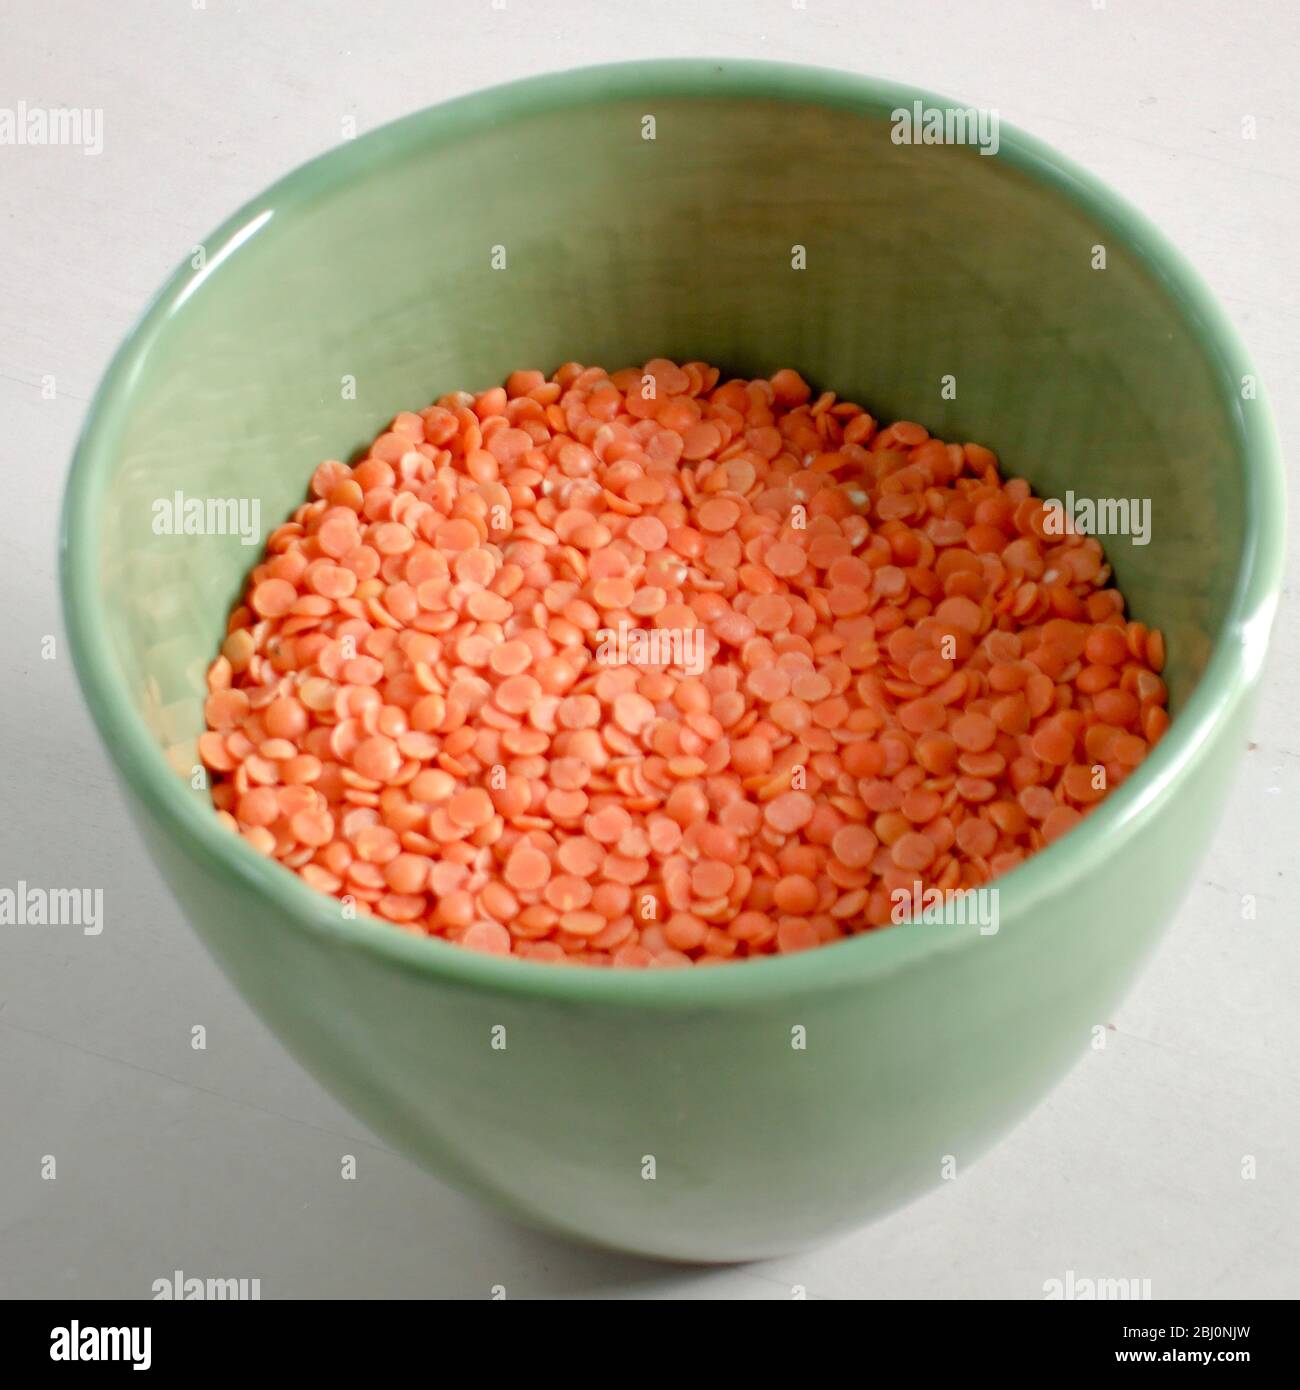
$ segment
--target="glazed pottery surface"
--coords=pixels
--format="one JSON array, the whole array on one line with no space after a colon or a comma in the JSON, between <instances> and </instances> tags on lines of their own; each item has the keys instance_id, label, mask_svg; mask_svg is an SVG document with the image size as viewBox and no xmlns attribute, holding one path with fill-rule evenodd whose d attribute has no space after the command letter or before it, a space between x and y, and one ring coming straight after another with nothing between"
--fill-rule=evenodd
<instances>
[{"instance_id":1,"label":"glazed pottery surface","mask_svg":"<svg viewBox=\"0 0 1300 1390\"><path fill-rule=\"evenodd\" d=\"M802 1248L888 1210L938 1181L948 1154L960 1169L1012 1126L1084 1050L1170 919L1209 839L1239 755L1281 579L1283 492L1271 422L1228 322L1164 238L1093 180L1030 138L1002 127L996 156L968 146L896 144L891 112L942 99L843 73L728 61L668 61L586 70L517 83L422 112L329 152L238 212L164 288L115 359L89 413L67 490L62 559L66 618L83 687L151 852L210 951L293 1054L378 1133L452 1183L531 1223L611 1247L690 1260L748 1259ZM1150 500L1150 544L1106 543L1132 615L1166 632L1173 727L1145 765L1073 833L998 883L999 928L902 925L802 955L689 971L599 971L490 958L357 919L219 826L205 791L191 789L207 667L257 548L232 536L155 535L156 499L257 498L265 533L297 506L319 461L352 456L398 411L499 382L511 369L582 361L615 369L657 356L706 360L742 376L789 366L885 419L915 418L946 439L982 441L1042 495Z\"/></svg>"}]
</instances>

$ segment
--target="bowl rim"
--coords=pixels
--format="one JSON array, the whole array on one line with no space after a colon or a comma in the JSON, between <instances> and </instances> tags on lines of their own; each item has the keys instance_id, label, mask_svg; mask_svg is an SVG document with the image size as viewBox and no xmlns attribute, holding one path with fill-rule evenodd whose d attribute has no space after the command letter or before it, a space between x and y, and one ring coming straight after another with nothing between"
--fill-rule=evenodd
<instances>
[{"instance_id":1,"label":"bowl rim","mask_svg":"<svg viewBox=\"0 0 1300 1390\"><path fill-rule=\"evenodd\" d=\"M424 108L336 147L289 172L230 216L203 245L217 248L198 272L184 262L155 294L115 354L86 411L66 486L58 540L63 612L74 663L89 709L122 779L153 816L172 828L184 854L263 898L292 928L422 977L492 992L600 1005L677 1009L745 1003L884 977L947 951L970 949L981 937L970 928L900 926L864 933L808 951L682 971L571 968L482 954L363 917L346 918L339 904L233 835L186 789L130 699L101 615L96 522L108 472L142 360L166 322L213 272L270 221L318 199L363 171L422 146L450 142L502 122L637 96L764 100L854 110L871 119L911 105L969 107L919 88L825 67L727 58L690 58L604 64L527 77ZM1236 434L1245 472L1245 525L1235 581L1221 629L1196 687L1142 767L1067 836L997 880L1002 931L1044 904L1061 886L1103 866L1113 837L1131 834L1159 812L1259 677L1280 592L1284 545L1285 488L1275 425L1262 389L1244 410L1239 383L1253 369L1232 323L1187 260L1148 219L1074 162L999 119L999 147L995 156L1067 199L1124 244L1180 310L1213 375Z\"/></svg>"}]
</instances>

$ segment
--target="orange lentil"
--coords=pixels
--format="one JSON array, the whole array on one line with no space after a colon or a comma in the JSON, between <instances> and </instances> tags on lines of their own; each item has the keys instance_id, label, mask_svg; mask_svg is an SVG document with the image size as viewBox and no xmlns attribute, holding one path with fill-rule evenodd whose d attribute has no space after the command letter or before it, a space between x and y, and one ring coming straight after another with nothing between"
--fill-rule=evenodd
<instances>
[{"instance_id":1,"label":"orange lentil","mask_svg":"<svg viewBox=\"0 0 1300 1390\"><path fill-rule=\"evenodd\" d=\"M460 944L470 949L497 955L509 955L512 949L512 939L508 930L499 924L491 922L476 922L468 928L460 939Z\"/></svg>"},{"instance_id":2,"label":"orange lentil","mask_svg":"<svg viewBox=\"0 0 1300 1390\"><path fill-rule=\"evenodd\" d=\"M992 746L998 731L997 725L986 715L974 710L960 715L951 721L949 728L952 737L958 748L966 752L981 752Z\"/></svg>"},{"instance_id":3,"label":"orange lentil","mask_svg":"<svg viewBox=\"0 0 1300 1390\"><path fill-rule=\"evenodd\" d=\"M625 373L568 363L551 377L526 369L476 396L455 393L394 419L354 467L327 461L251 576L210 669L199 750L222 822L325 894L352 895L373 917L489 954L625 968L664 968L802 950L887 923L893 888L980 886L1066 833L1140 762L1169 725L1161 632L1129 619L1095 539L1046 534L1043 505L982 446L938 441L917 421L887 425L784 368L765 381L727 381L708 365L658 359ZM644 644L609 654L618 634Z\"/></svg>"},{"instance_id":4,"label":"orange lentil","mask_svg":"<svg viewBox=\"0 0 1300 1390\"><path fill-rule=\"evenodd\" d=\"M872 831L861 825L846 825L837 831L832 838L831 847L836 859L849 868L863 868L870 864L878 845L877 837Z\"/></svg>"},{"instance_id":5,"label":"orange lentil","mask_svg":"<svg viewBox=\"0 0 1300 1390\"><path fill-rule=\"evenodd\" d=\"M811 911L817 906L819 895L814 883L802 875L789 875L780 880L773 891L773 898L776 905L782 912L793 915L800 915Z\"/></svg>"},{"instance_id":6,"label":"orange lentil","mask_svg":"<svg viewBox=\"0 0 1300 1390\"><path fill-rule=\"evenodd\" d=\"M504 867L504 879L512 888L533 893L545 885L551 874L551 862L545 853L538 849L527 846L522 846L514 850Z\"/></svg>"},{"instance_id":7,"label":"orange lentil","mask_svg":"<svg viewBox=\"0 0 1300 1390\"><path fill-rule=\"evenodd\" d=\"M363 777L380 782L389 782L396 776L402 764L401 754L395 742L389 737L378 734L359 743L353 751L352 764Z\"/></svg>"}]
</instances>

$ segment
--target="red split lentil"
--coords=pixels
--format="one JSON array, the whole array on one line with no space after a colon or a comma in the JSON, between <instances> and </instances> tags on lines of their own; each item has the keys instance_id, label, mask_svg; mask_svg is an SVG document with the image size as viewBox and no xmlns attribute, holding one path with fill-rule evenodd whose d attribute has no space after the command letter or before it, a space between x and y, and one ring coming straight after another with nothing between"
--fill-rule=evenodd
<instances>
[{"instance_id":1,"label":"red split lentil","mask_svg":"<svg viewBox=\"0 0 1300 1390\"><path fill-rule=\"evenodd\" d=\"M681 967L804 949L890 923L895 890L979 888L1067 832L1136 767L1168 725L1162 634L1130 620L1096 538L1047 534L1044 503L978 443L944 443L910 420L882 427L860 406L812 391L795 371L726 383L707 363L658 360L614 374L569 362L552 376L517 370L501 386L398 415L354 467L328 460L314 471L310 499L273 533L209 672L202 754L222 821L319 891L352 901L359 913L488 953L616 967ZM622 629L681 636L684 644L638 665L602 659L605 637Z\"/></svg>"}]
</instances>

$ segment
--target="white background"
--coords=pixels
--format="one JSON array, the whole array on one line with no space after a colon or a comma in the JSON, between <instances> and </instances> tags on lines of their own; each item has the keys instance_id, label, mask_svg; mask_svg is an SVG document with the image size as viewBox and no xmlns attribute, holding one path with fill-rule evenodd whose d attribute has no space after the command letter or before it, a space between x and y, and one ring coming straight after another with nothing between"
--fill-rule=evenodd
<instances>
[{"instance_id":1,"label":"white background","mask_svg":"<svg viewBox=\"0 0 1300 1390\"><path fill-rule=\"evenodd\" d=\"M56 513L71 446L99 373L144 302L193 245L270 181L337 142L350 115L362 132L419 107L532 72L651 56L745 56L854 68L988 107L1079 161L1160 223L1200 270L1242 332L1274 404L1284 443L1300 426L1300 276L1297 272L1300 14L1293 4L1126 0L986 4L819 0L505 0L290 4L227 0L6 0L0 24L0 105L102 107L104 152L0 147L0 653L0 884L103 885L108 926L96 940L68 928L0 928L0 1294L148 1297L153 1280L172 1273L261 1278L263 1296L481 1296L503 1283L511 1295L788 1298L798 1284L812 1297L1042 1297L1044 1280L1066 1276L1150 1279L1154 1297L1297 1295L1300 946L1294 928L1299 757L1294 690L1300 647L1291 606L1283 607L1256 729L1216 842L1159 953L1113 1020L1104 1051L1089 1052L1043 1106L973 1170L876 1226L813 1254L744 1268L686 1270L575 1249L505 1224L384 1149L291 1062L202 953L138 843L81 702L61 632L56 589ZM358 1155L358 1181L340 1180L340 1154ZM190 1050L191 1025L207 1026L208 1051ZM43 1154L57 1156L57 1181L39 1180ZM1258 919L1243 921L1242 896L1254 895ZM55 660L41 659L44 635L58 637ZM1242 1180L1243 1155L1254 1155L1259 1177Z\"/></svg>"}]
</instances>

